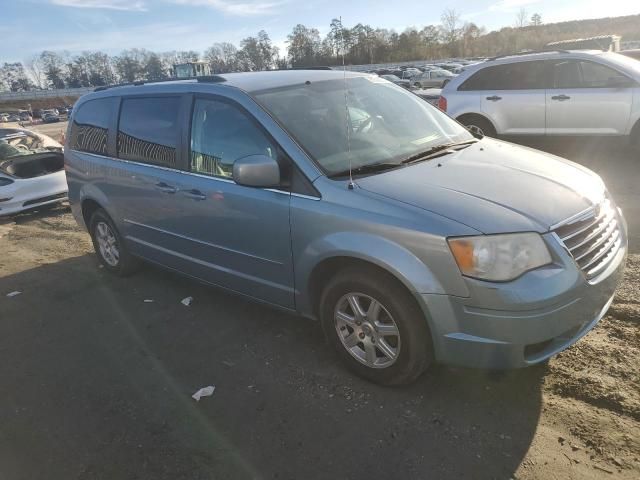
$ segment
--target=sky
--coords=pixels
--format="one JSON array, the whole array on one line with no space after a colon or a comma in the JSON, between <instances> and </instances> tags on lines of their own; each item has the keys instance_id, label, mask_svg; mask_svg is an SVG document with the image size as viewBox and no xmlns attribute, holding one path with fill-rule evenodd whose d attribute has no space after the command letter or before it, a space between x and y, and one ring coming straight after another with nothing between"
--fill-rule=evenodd
<instances>
[{"instance_id":1,"label":"sky","mask_svg":"<svg viewBox=\"0 0 640 480\"><path fill-rule=\"evenodd\" d=\"M453 0L441 3L421 0L97 0L1 0L3 15L0 24L0 62L21 61L43 50L67 51L72 54L87 50L99 50L116 55L123 49L137 47L156 51L185 50L202 51L216 42L227 41L237 45L241 39L265 29L282 54L286 54L286 36L297 23L318 29L322 35L327 33L332 18L342 17L344 25L350 27L359 23L402 31L409 27L421 28L426 25L439 23L442 10L451 7L460 13L463 21L473 22L490 30L514 24L517 11L523 7L531 14L540 13L544 23L578 19L640 14L639 0L498 0Z\"/></svg>"}]
</instances>

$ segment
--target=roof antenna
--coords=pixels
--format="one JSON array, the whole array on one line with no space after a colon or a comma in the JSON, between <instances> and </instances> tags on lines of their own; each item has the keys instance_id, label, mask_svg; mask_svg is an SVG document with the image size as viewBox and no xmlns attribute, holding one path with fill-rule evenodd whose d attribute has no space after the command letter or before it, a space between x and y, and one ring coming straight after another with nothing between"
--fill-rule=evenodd
<instances>
[{"instance_id":1,"label":"roof antenna","mask_svg":"<svg viewBox=\"0 0 640 480\"><path fill-rule=\"evenodd\" d=\"M348 106L348 90L345 61L345 47L342 23L342 18L340 15L339 19L341 28L340 32L341 40L341 47L343 72L344 86L345 115L345 122L347 137L348 158L349 166L349 180L348 189L353 190L355 185L353 181L352 170L350 135L351 135L350 128L350 116Z\"/></svg>"}]
</instances>

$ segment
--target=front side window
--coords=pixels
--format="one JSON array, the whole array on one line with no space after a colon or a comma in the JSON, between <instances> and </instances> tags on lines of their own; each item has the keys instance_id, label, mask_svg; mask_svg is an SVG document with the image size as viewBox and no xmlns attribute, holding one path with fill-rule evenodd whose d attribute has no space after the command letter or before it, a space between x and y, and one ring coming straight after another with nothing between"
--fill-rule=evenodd
<instances>
[{"instance_id":1,"label":"front side window","mask_svg":"<svg viewBox=\"0 0 640 480\"><path fill-rule=\"evenodd\" d=\"M257 92L253 95L296 140L328 175L339 175L350 167L356 168L378 164L396 164L407 158L441 144L473 140L471 134L457 123L413 94L378 77L353 76L347 79L338 79L315 81Z\"/></svg>"},{"instance_id":2,"label":"front side window","mask_svg":"<svg viewBox=\"0 0 640 480\"><path fill-rule=\"evenodd\" d=\"M102 155L107 155L107 148L108 130L117 101L115 97L97 99L84 102L74 114L70 132L69 144L71 149L91 153Z\"/></svg>"},{"instance_id":3,"label":"front side window","mask_svg":"<svg viewBox=\"0 0 640 480\"><path fill-rule=\"evenodd\" d=\"M176 168L177 157L176 153L179 138L178 117L180 102L180 97L169 97L124 98L121 106L117 139L118 157L122 159L162 166L172 168Z\"/></svg>"},{"instance_id":4,"label":"front side window","mask_svg":"<svg viewBox=\"0 0 640 480\"><path fill-rule=\"evenodd\" d=\"M276 159L277 153L276 147L266 135L246 113L230 103L216 100L202 99L196 99L193 111L191 133L190 158L190 168L192 172L215 176L230 178L232 174L234 161L250 155L266 155Z\"/></svg>"},{"instance_id":5,"label":"front side window","mask_svg":"<svg viewBox=\"0 0 640 480\"><path fill-rule=\"evenodd\" d=\"M580 63L582 74L582 80L583 88L608 88L614 86L614 82L619 81L618 86L625 85L626 77L614 70L606 66L597 63L586 61L581 61Z\"/></svg>"}]
</instances>

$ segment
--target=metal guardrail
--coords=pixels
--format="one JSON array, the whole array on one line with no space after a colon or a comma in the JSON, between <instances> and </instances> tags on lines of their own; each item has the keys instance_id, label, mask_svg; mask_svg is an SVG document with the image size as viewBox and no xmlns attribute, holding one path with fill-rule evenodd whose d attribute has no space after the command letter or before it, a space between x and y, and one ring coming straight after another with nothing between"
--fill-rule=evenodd
<instances>
[{"instance_id":1,"label":"metal guardrail","mask_svg":"<svg viewBox=\"0 0 640 480\"><path fill-rule=\"evenodd\" d=\"M37 90L22 92L0 92L0 101L17 100L25 100L23 101L34 100L44 98L52 98L68 96L80 96L93 91L96 87L82 87L80 88L59 89L45 90Z\"/></svg>"}]
</instances>

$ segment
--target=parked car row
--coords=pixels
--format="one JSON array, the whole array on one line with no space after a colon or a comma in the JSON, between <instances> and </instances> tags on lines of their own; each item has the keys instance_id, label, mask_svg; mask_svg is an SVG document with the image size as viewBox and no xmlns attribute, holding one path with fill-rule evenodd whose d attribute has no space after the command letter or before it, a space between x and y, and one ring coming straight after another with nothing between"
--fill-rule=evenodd
<instances>
[{"instance_id":1,"label":"parked car row","mask_svg":"<svg viewBox=\"0 0 640 480\"><path fill-rule=\"evenodd\" d=\"M9 122L14 122L29 121L33 118L28 111L21 111L16 113L0 113L0 122L4 123Z\"/></svg>"},{"instance_id":2,"label":"parked car row","mask_svg":"<svg viewBox=\"0 0 640 480\"><path fill-rule=\"evenodd\" d=\"M442 88L454 78L458 74L465 70L469 66L479 62L475 60L460 60L456 62L443 62L419 65L405 65L397 67L391 67L372 70L366 73L376 74L396 84L408 89L419 88Z\"/></svg>"}]
</instances>

